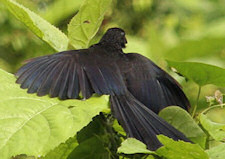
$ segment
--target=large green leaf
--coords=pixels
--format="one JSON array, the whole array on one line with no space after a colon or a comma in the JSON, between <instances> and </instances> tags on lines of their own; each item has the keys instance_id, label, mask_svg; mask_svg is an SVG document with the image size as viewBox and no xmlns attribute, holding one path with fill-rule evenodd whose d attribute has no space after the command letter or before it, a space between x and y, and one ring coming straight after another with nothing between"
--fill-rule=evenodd
<instances>
[{"instance_id":1,"label":"large green leaf","mask_svg":"<svg viewBox=\"0 0 225 159\"><path fill-rule=\"evenodd\" d=\"M77 141L76 136L69 138L65 143L61 143L60 145L53 150L52 150L44 157L40 159L67 159L71 152L78 146L78 142Z\"/></svg>"},{"instance_id":2,"label":"large green leaf","mask_svg":"<svg viewBox=\"0 0 225 159\"><path fill-rule=\"evenodd\" d=\"M117 134L112 128L113 120L112 116L109 116L103 113L101 113L101 114L95 117L92 122L91 122L79 132L77 134L77 140L79 144L79 146L72 152L70 156L74 158L88 158L88 155L90 158L101 158L101 156L105 156L102 154L106 154L105 150L106 150L111 153L110 154L111 158L115 158L118 156L117 153L117 149L121 143L121 141ZM93 151L88 150L89 145L92 144L94 145L96 141L97 143L101 144L96 147L97 146L93 146ZM93 157L92 151L99 152L100 152L100 154L96 154L96 155L97 156ZM86 141L94 142L94 143L90 143ZM103 149L99 151L98 149ZM81 153L84 152L86 153Z\"/></svg>"},{"instance_id":3,"label":"large green leaf","mask_svg":"<svg viewBox=\"0 0 225 159\"><path fill-rule=\"evenodd\" d=\"M193 119L188 112L181 108L177 106L170 106L160 111L159 116L166 120L169 123L184 134L191 140L196 143L197 143L203 148L205 148L206 139L207 137L205 133L202 130L196 123Z\"/></svg>"},{"instance_id":4,"label":"large green leaf","mask_svg":"<svg viewBox=\"0 0 225 159\"><path fill-rule=\"evenodd\" d=\"M68 41L69 41L66 35L62 33L59 29L55 27L45 20L33 12L16 2L12 0L1 0L8 8L11 13L14 14L16 18L17 18L22 22L33 32L39 37L46 42L57 51L61 51L66 50L68 45Z\"/></svg>"},{"instance_id":5,"label":"large green leaf","mask_svg":"<svg viewBox=\"0 0 225 159\"><path fill-rule=\"evenodd\" d=\"M210 159L224 159L225 155L225 144L221 144L217 146L210 149L206 151L210 157Z\"/></svg>"},{"instance_id":6,"label":"large green leaf","mask_svg":"<svg viewBox=\"0 0 225 159\"><path fill-rule=\"evenodd\" d=\"M202 86L208 84L213 84L218 86L225 87L225 69L215 66L202 63L192 62L180 62L168 61L169 66L173 67L180 73L187 78L192 80L198 84L200 86Z\"/></svg>"},{"instance_id":7,"label":"large green leaf","mask_svg":"<svg viewBox=\"0 0 225 159\"><path fill-rule=\"evenodd\" d=\"M1 159L7 159L11 156L21 154L33 155L35 156L47 154L49 151L76 134L80 130L90 122L95 115L107 108L108 102L108 98L106 95L99 98L95 97L85 101L75 100L68 100L62 101L56 98L42 97L38 97L34 94L27 94L25 90L19 88L19 85L15 84L15 77L7 72L0 70L0 145L0 153Z\"/></svg>"},{"instance_id":8,"label":"large green leaf","mask_svg":"<svg viewBox=\"0 0 225 159\"><path fill-rule=\"evenodd\" d=\"M63 21L64 20L77 12L82 2L82 0L54 0L48 7L48 9L43 12L41 12L42 17L43 17L48 21L53 24L57 24Z\"/></svg>"},{"instance_id":9,"label":"large green leaf","mask_svg":"<svg viewBox=\"0 0 225 159\"><path fill-rule=\"evenodd\" d=\"M146 145L140 141L135 139L136 138L130 138L126 139L125 141L123 141L121 145L118 149L118 153L131 154L141 153L148 154L155 154L155 152L148 150Z\"/></svg>"},{"instance_id":10,"label":"large green leaf","mask_svg":"<svg viewBox=\"0 0 225 159\"><path fill-rule=\"evenodd\" d=\"M95 117L94 117L92 121L93 122L91 122L85 127L80 131L77 134L77 140L79 144L92 137L98 135L96 136L101 136L105 135L105 134L107 131L105 127L104 126L104 122L103 115L99 115Z\"/></svg>"},{"instance_id":11,"label":"large green leaf","mask_svg":"<svg viewBox=\"0 0 225 159\"><path fill-rule=\"evenodd\" d=\"M109 151L104 147L104 142L96 136L94 136L90 138L81 143L77 148L73 150L73 152L69 155L68 159L111 159L111 155Z\"/></svg>"},{"instance_id":12,"label":"large green leaf","mask_svg":"<svg viewBox=\"0 0 225 159\"><path fill-rule=\"evenodd\" d=\"M111 127L112 129L111 124L105 122L107 121L103 114L102 114L95 117L94 117L92 121L80 131L79 131L75 137L71 138L64 143L61 144L56 148L45 156L43 159L67 159L70 155L70 158L94 158L93 156L93 152L97 152L97 151L101 154L97 154L96 153L95 158L103 156L104 158L104 154L108 154L107 150L106 149L110 150L110 154L116 153L117 148L116 145L120 143L110 142L110 140L112 140L116 141L115 138L112 133L108 132ZM116 147L113 151L112 147ZM94 145L97 143L98 147ZM87 140L89 142L84 142ZM90 150L90 147L94 147L92 148ZM97 149L101 149L100 151Z\"/></svg>"},{"instance_id":13,"label":"large green leaf","mask_svg":"<svg viewBox=\"0 0 225 159\"><path fill-rule=\"evenodd\" d=\"M208 155L204 151L200 146L196 144L192 144L187 142L181 141L175 141L167 137L162 135L158 135L157 137L164 146L163 146L156 150L156 153L160 156L164 157L168 159L209 159Z\"/></svg>"},{"instance_id":14,"label":"large green leaf","mask_svg":"<svg viewBox=\"0 0 225 159\"><path fill-rule=\"evenodd\" d=\"M200 115L200 122L201 124L204 128L214 139L218 141L225 140L225 124L217 123L210 120L207 116L202 113Z\"/></svg>"},{"instance_id":15,"label":"large green leaf","mask_svg":"<svg viewBox=\"0 0 225 159\"><path fill-rule=\"evenodd\" d=\"M180 44L173 48L169 50L165 53L165 58L173 60L183 61L186 60L196 58L212 57L214 56L215 58L215 54L219 57L224 60L223 51L225 48L225 44L224 46L225 40L225 38L207 37L205 38L194 40L190 40L182 41Z\"/></svg>"},{"instance_id":16,"label":"large green leaf","mask_svg":"<svg viewBox=\"0 0 225 159\"><path fill-rule=\"evenodd\" d=\"M87 48L89 45L89 43L94 36L97 32L101 24L104 17L105 12L107 11L111 3L111 0L85 0L78 13L71 21L68 27L68 34L70 41L71 44L77 49L83 48Z\"/></svg>"}]
</instances>

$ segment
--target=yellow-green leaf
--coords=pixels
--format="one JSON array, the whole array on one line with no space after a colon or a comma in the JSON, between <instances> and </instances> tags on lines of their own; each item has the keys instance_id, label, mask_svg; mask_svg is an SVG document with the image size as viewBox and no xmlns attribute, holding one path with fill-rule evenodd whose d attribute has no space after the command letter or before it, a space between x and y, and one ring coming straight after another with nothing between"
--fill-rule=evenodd
<instances>
[{"instance_id":1,"label":"yellow-green leaf","mask_svg":"<svg viewBox=\"0 0 225 159\"><path fill-rule=\"evenodd\" d=\"M12 75L0 69L0 140L0 159L6 159L19 154L25 154L29 156L43 156L53 149L61 143L65 142L68 138L73 136L91 121L93 117L97 115L102 111L108 107L108 96L97 97L93 97L85 101L75 100L67 100L63 101L56 98L50 98L47 96L39 97L34 94L27 94L25 90L21 89L18 84L15 83L16 78Z\"/></svg>"},{"instance_id":2,"label":"yellow-green leaf","mask_svg":"<svg viewBox=\"0 0 225 159\"><path fill-rule=\"evenodd\" d=\"M158 135L157 137L164 146L163 146L156 150L156 152L159 156L164 157L168 159L209 159L208 154L204 152L204 151L200 146L196 144L192 144L187 142L181 141L175 141L163 135Z\"/></svg>"},{"instance_id":3,"label":"yellow-green leaf","mask_svg":"<svg viewBox=\"0 0 225 159\"><path fill-rule=\"evenodd\" d=\"M201 124L204 128L214 139L218 141L225 140L225 124L217 123L210 120L205 114L201 113L200 116L200 122Z\"/></svg>"},{"instance_id":4,"label":"yellow-green leaf","mask_svg":"<svg viewBox=\"0 0 225 159\"><path fill-rule=\"evenodd\" d=\"M207 136L206 135L203 131L196 123L193 119L188 112L181 108L177 106L169 106L171 107L164 108L161 112L160 110L159 116L163 118L165 120L170 124L180 131L187 137L195 143L197 143L203 148L205 148L206 140Z\"/></svg>"},{"instance_id":5,"label":"yellow-green leaf","mask_svg":"<svg viewBox=\"0 0 225 159\"><path fill-rule=\"evenodd\" d=\"M82 5L77 15L74 16L70 23L68 27L68 34L70 41L70 43L75 49L86 48L89 46L89 43L94 36L97 32L101 24L104 17L105 12L108 10L111 3L111 0L85 0Z\"/></svg>"},{"instance_id":6,"label":"yellow-green leaf","mask_svg":"<svg viewBox=\"0 0 225 159\"><path fill-rule=\"evenodd\" d=\"M146 145L140 141L134 138L130 138L126 139L125 141L123 141L121 145L118 149L118 153L131 154L140 153L151 154L155 154L155 152L148 150Z\"/></svg>"},{"instance_id":7,"label":"yellow-green leaf","mask_svg":"<svg viewBox=\"0 0 225 159\"><path fill-rule=\"evenodd\" d=\"M223 68L207 64L195 62L182 62L168 61L169 66L173 67L180 73L187 78L192 80L198 84L200 86L202 86L208 84L213 84L218 86L225 87L225 69Z\"/></svg>"},{"instance_id":8,"label":"yellow-green leaf","mask_svg":"<svg viewBox=\"0 0 225 159\"><path fill-rule=\"evenodd\" d=\"M42 18L38 15L31 11L27 8L16 2L12 0L1 0L7 7L12 14L19 20L25 24L28 28L40 38L46 42L57 51L62 51L66 50L68 45L68 41L69 41L66 35L59 30L59 29L52 25L48 22Z\"/></svg>"}]
</instances>

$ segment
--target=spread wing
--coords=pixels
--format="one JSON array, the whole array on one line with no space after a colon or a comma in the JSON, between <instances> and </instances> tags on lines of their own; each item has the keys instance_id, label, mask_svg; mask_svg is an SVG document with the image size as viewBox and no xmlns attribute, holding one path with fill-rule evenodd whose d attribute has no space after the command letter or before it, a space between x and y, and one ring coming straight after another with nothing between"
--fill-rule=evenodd
<instances>
[{"instance_id":1,"label":"spread wing","mask_svg":"<svg viewBox=\"0 0 225 159\"><path fill-rule=\"evenodd\" d=\"M187 110L190 105L188 100L178 83L168 74L156 65L151 61L145 57L141 55L133 53L128 53L130 54L126 54L128 61L126 65L130 67L123 66L121 71L125 73L127 89L131 92L133 96L156 113L157 113L162 109L168 106L172 105L176 105L181 107Z\"/></svg>"},{"instance_id":2,"label":"spread wing","mask_svg":"<svg viewBox=\"0 0 225 159\"><path fill-rule=\"evenodd\" d=\"M125 89L125 85L119 69L113 60L109 58L102 59L99 55L92 52L88 49L84 49L82 50L75 50L62 52L51 55L44 56L28 60L28 63L21 67L15 75L19 78L15 81L20 84L21 84L21 88L27 88L29 93L37 93L37 95L42 96L48 94L52 97L59 97L60 99L75 98L79 98L79 92L81 91L82 95L85 99L89 98L93 93L102 94L118 94L122 93Z\"/></svg>"}]
</instances>

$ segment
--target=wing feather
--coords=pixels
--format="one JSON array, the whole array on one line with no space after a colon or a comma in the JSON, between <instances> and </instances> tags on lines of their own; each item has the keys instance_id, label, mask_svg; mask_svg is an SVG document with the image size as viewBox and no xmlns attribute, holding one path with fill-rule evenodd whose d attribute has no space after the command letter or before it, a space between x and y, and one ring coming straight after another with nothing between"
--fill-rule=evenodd
<instances>
[{"instance_id":1,"label":"wing feather","mask_svg":"<svg viewBox=\"0 0 225 159\"><path fill-rule=\"evenodd\" d=\"M38 58L37 60L32 59L32 61L31 59L29 63L27 63L20 68L15 74L16 77L18 77L22 75L25 71L27 71L33 67L38 64L40 64L40 62L44 62L43 63L47 61L46 58L42 59Z\"/></svg>"},{"instance_id":2,"label":"wing feather","mask_svg":"<svg viewBox=\"0 0 225 159\"><path fill-rule=\"evenodd\" d=\"M65 77L66 71L68 65L68 61L67 63L66 61L62 63L62 67L60 69L59 67L59 72L55 79L55 81L54 81L50 90L50 96L53 97L60 97L59 94L61 85Z\"/></svg>"},{"instance_id":3,"label":"wing feather","mask_svg":"<svg viewBox=\"0 0 225 159\"><path fill-rule=\"evenodd\" d=\"M76 68L76 64L70 66L72 67L70 68L71 72L69 75L69 82L68 91L67 95L69 99L70 98L74 99L78 98L80 89L79 84L78 74Z\"/></svg>"},{"instance_id":4,"label":"wing feather","mask_svg":"<svg viewBox=\"0 0 225 159\"><path fill-rule=\"evenodd\" d=\"M40 75L44 73L44 72L42 71L44 67L46 70L46 72L54 61L46 61L45 63L41 62L41 63L36 65L29 70L25 72L19 77L18 82L21 82L21 88L28 88L29 91L33 83ZM31 91L30 93L32 93Z\"/></svg>"},{"instance_id":5,"label":"wing feather","mask_svg":"<svg viewBox=\"0 0 225 159\"><path fill-rule=\"evenodd\" d=\"M58 62L51 70L47 76L47 77L42 83L38 89L37 92L38 96L43 96L49 93L51 86L53 82L53 78L54 80L57 74L57 70L59 67L63 67L61 65L63 64L60 62Z\"/></svg>"},{"instance_id":6,"label":"wing feather","mask_svg":"<svg viewBox=\"0 0 225 159\"><path fill-rule=\"evenodd\" d=\"M100 95L105 94L123 94L126 88L123 78L119 69L116 65L114 59L107 57L102 58L102 54L103 50L99 48L92 48L92 52L88 49L66 51L58 53L51 55L44 56L28 60L26 64L20 68L16 74L18 78L17 83L21 84L21 88L28 88L28 93L37 93L38 96L42 96L48 94L52 97L59 97L60 99L73 98L79 98L79 93L81 92L84 99L90 98L94 92Z\"/></svg>"},{"instance_id":7,"label":"wing feather","mask_svg":"<svg viewBox=\"0 0 225 159\"><path fill-rule=\"evenodd\" d=\"M178 83L168 74L156 65L151 61L140 54L130 53L126 54L127 62L123 64L130 67L125 66L121 67L121 71L125 74L127 88L132 94L132 95L146 106L156 113L157 113L162 109L168 106L172 105L176 105L182 108L187 110L190 106L189 102Z\"/></svg>"}]
</instances>

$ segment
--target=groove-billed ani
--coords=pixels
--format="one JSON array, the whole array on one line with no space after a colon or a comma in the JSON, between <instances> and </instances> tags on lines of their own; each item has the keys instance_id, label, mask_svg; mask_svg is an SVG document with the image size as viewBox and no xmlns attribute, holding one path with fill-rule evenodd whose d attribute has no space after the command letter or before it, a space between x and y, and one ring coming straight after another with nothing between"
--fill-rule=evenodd
<instances>
[{"instance_id":1,"label":"groove-billed ani","mask_svg":"<svg viewBox=\"0 0 225 159\"><path fill-rule=\"evenodd\" d=\"M190 141L184 135L162 119L156 114L162 109L170 105L177 105L187 110L189 106L188 100L177 82L169 75L144 56L134 53L129 53L125 54L122 49L127 42L125 36L125 32L119 28L111 28L105 33L100 42L86 49L66 51L50 55L35 58L27 61L27 64L21 67L16 74L18 78L16 82L21 84L21 88L28 88L28 93L33 93L37 92L38 97L48 94L52 97L58 97L61 99L78 99L80 90L84 99L89 98L94 92L100 95L105 94L110 95L112 113L116 117L127 133L129 137L133 137L145 143L150 150L155 150L162 145L155 135L163 134L176 140Z\"/></svg>"}]
</instances>

